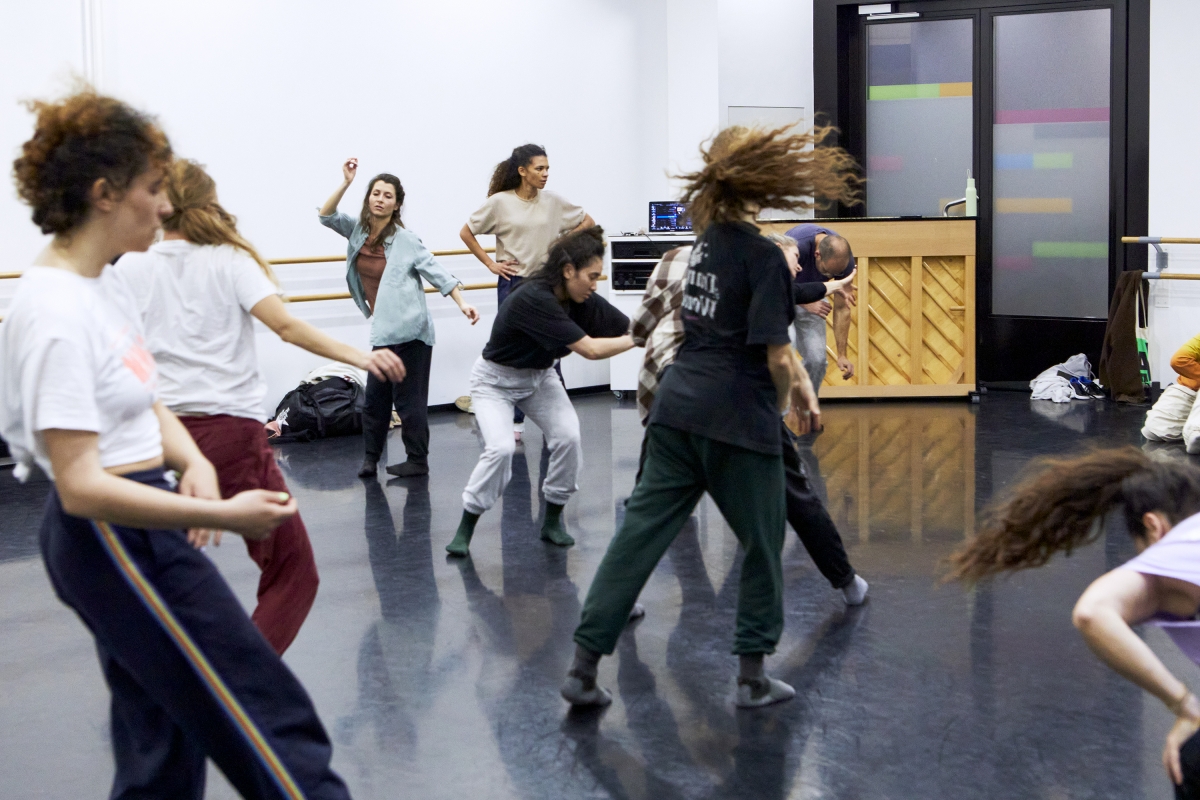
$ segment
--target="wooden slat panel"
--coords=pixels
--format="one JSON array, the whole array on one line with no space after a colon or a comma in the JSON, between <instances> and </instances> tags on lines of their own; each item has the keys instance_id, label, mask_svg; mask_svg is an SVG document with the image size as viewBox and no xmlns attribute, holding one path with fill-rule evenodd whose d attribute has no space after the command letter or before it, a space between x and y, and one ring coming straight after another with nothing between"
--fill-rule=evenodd
<instances>
[{"instance_id":1,"label":"wooden slat panel","mask_svg":"<svg viewBox=\"0 0 1200 800\"><path fill-rule=\"evenodd\" d=\"M765 232L783 233L802 222L813 222L836 232L847 239L856 257L910 256L915 255L954 256L975 255L975 219L890 221L827 219L778 222L759 222L759 228Z\"/></svg>"},{"instance_id":2,"label":"wooden slat panel","mask_svg":"<svg viewBox=\"0 0 1200 800\"><path fill-rule=\"evenodd\" d=\"M926 383L923 367L923 352L924 348L923 337L924 324L922 307L924 295L923 282L923 259L919 256L913 256L910 263L911 308L910 341L909 350L911 384L918 384Z\"/></svg>"}]
</instances>

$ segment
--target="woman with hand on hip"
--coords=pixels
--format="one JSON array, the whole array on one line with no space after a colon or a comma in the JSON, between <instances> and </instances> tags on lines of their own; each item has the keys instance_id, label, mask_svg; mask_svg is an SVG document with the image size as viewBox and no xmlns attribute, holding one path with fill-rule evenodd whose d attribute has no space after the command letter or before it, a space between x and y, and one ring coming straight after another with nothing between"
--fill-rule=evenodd
<instances>
[{"instance_id":1,"label":"woman with hand on hip","mask_svg":"<svg viewBox=\"0 0 1200 800\"><path fill-rule=\"evenodd\" d=\"M19 462L17 475L23 479L35 462L53 481L41 527L41 547L49 578L59 598L76 612L92 634L111 696L111 742L116 765L112 797L201 798L210 757L244 798L349 798L345 785L329 767L332 747L306 692L250 620L212 562L199 549L215 530L232 530L251 540L261 540L297 511L287 493L254 489L221 501L216 473L178 420L158 397L156 364L143 345L137 304L106 264L122 253L147 250L172 208L162 188L172 149L156 122L116 100L85 91L58 102L32 102L37 126L13 165L19 196L33 208L33 222L54 239L23 275L0 331L0 432ZM179 472L177 489L166 473Z\"/></svg>"},{"instance_id":2,"label":"woman with hand on hip","mask_svg":"<svg viewBox=\"0 0 1200 800\"><path fill-rule=\"evenodd\" d=\"M541 266L552 243L565 233L581 231L596 224L582 208L545 189L550 170L546 152L540 145L526 144L514 149L509 158L497 164L490 182L487 201L470 218L459 233L463 242L488 270L497 275L497 299L498 305L532 272ZM496 260L489 257L476 238L480 235L496 235ZM524 426L524 415L519 408L514 411L515 439L520 441Z\"/></svg>"},{"instance_id":3,"label":"woman with hand on hip","mask_svg":"<svg viewBox=\"0 0 1200 800\"><path fill-rule=\"evenodd\" d=\"M357 159L351 157L343 165L343 182L319 210L320 222L348 239L346 278L352 297L364 315L371 319L370 343L374 350L389 349L403 361L408 375L402 382L383 380L369 374L363 416L364 458L358 477L374 477L386 443L393 406L401 420L401 433L408 460L385 469L392 476L409 477L428 474L429 431L428 422L428 385L435 334L433 321L427 306L422 278L444 295L449 295L473 325L480 319L477 310L463 301L459 281L439 265L417 236L403 227L401 215L405 192L398 177L385 173L373 177L368 185L358 220L337 211L338 204L357 174Z\"/></svg>"},{"instance_id":4,"label":"woman with hand on hip","mask_svg":"<svg viewBox=\"0 0 1200 800\"><path fill-rule=\"evenodd\" d=\"M177 159L166 172L166 193L174 211L164 220L165 238L147 251L124 254L113 270L137 301L149 350L159 367L159 397L179 417L207 459L214 464L223 498L254 488L288 491L262 424L269 418L263 403L268 388L258 368L253 320L257 318L285 341L321 356L357 366L381 380L399 381L404 378L404 364L388 349L366 353L336 340L286 311L270 267L238 232L235 219L218 203L215 183L198 163ZM295 638L315 599L318 583L316 564L304 523L297 513L261 542L247 542L247 552L262 571L252 619L280 655Z\"/></svg>"}]
</instances>

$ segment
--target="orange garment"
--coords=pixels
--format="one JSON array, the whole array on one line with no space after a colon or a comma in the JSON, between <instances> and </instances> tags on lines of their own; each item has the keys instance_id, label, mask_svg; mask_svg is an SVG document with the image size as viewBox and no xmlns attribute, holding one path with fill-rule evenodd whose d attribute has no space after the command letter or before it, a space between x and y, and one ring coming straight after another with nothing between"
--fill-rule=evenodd
<instances>
[{"instance_id":1,"label":"orange garment","mask_svg":"<svg viewBox=\"0 0 1200 800\"><path fill-rule=\"evenodd\" d=\"M1200 335L1197 335L1182 346L1173 356L1170 363L1171 368L1179 375L1178 383L1194 391L1200 391Z\"/></svg>"}]
</instances>

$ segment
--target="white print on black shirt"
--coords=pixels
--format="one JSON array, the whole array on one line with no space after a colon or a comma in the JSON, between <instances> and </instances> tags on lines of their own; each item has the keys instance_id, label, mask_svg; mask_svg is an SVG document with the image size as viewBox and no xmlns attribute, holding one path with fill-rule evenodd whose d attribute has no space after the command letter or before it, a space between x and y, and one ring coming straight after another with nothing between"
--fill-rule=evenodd
<instances>
[{"instance_id":1,"label":"white print on black shirt","mask_svg":"<svg viewBox=\"0 0 1200 800\"><path fill-rule=\"evenodd\" d=\"M686 280L689 287L682 302L683 309L710 319L715 319L715 312L720 295L716 274L693 267L688 270Z\"/></svg>"}]
</instances>

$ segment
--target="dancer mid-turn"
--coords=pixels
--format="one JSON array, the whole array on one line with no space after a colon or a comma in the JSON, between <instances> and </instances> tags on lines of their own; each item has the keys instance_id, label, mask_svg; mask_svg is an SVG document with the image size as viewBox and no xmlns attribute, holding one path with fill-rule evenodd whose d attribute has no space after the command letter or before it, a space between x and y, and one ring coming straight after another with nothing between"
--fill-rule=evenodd
<instances>
[{"instance_id":1,"label":"dancer mid-turn","mask_svg":"<svg viewBox=\"0 0 1200 800\"><path fill-rule=\"evenodd\" d=\"M1187 656L1200 665L1200 621L1195 620L1200 607L1200 470L1188 462L1158 462L1135 448L1097 451L1079 458L1045 460L1040 471L1020 483L979 534L951 557L952 577L971 584L994 574L1045 565L1057 552L1070 552L1097 539L1105 529L1101 523L1109 512L1119 512L1140 555L1093 581L1076 603L1072 619L1093 652L1112 669L1159 699L1176 718L1164 745L1162 760L1181 800L1200 798L1200 702L1184 682L1175 677L1131 626L1143 622L1159 622Z\"/></svg>"},{"instance_id":2,"label":"dancer mid-turn","mask_svg":"<svg viewBox=\"0 0 1200 800\"><path fill-rule=\"evenodd\" d=\"M515 446L511 425L513 408L520 408L542 429L549 452L549 463L542 488L546 499L546 511L540 538L562 547L575 544L562 519L563 508L575 490L582 457L579 420L563 385L552 368L556 360L575 352L590 360L609 358L633 347L628 318L595 291L603 268L604 241L602 228L596 226L565 236L551 246L544 266L533 273L501 305L488 342L471 373L471 402L485 447L463 493L463 517L452 541L445 549L454 556L467 556L478 518L495 504L511 477L511 464Z\"/></svg>"},{"instance_id":3,"label":"dancer mid-turn","mask_svg":"<svg viewBox=\"0 0 1200 800\"><path fill-rule=\"evenodd\" d=\"M687 267L692 251L689 246L667 252L649 277L643 301L633 315L632 332L635 345L647 348L638 382L637 403L643 426L647 424L658 384L663 374L674 361L684 340L682 308ZM851 566L836 526L818 496L797 451L798 439L780 418L787 497L787 518L819 570L850 606L865 602L868 585ZM793 284L795 306L818 301L850 284L856 274L853 270L846 278L825 283ZM801 365L796 370L810 415L808 423L813 430L819 430L819 406L815 389ZM793 278L798 271L795 245L792 239L778 233L767 237L782 250ZM644 435L638 474L639 478L645 457L646 439Z\"/></svg>"},{"instance_id":4,"label":"dancer mid-turn","mask_svg":"<svg viewBox=\"0 0 1200 800\"><path fill-rule=\"evenodd\" d=\"M459 281L439 265L417 236L405 228L400 218L405 195L400 179L385 172L373 177L368 185L359 217L354 219L336 209L357 173L358 163L354 157L343 163L343 182L319 210L320 222L348 239L346 279L352 296L364 316L371 319L370 343L373 349L390 349L404 362L407 375L400 383L368 374L363 413L364 460L358 475L363 478L375 477L387 440L393 406L401 421L401 436L408 459L385 468L392 476L409 477L428 474L429 433L428 418L428 389L435 330L426 302L422 278L443 295L449 295L473 326L479 319L478 311L463 300Z\"/></svg>"},{"instance_id":5,"label":"dancer mid-turn","mask_svg":"<svg viewBox=\"0 0 1200 800\"><path fill-rule=\"evenodd\" d=\"M33 222L54 238L21 279L0 333L0 432L18 460L20 477L36 462L53 481L41 528L41 551L55 592L90 629L111 695L111 743L117 770L110 796L201 799L210 757L243 797L332 800L350 795L330 766L331 743L303 687L255 627L213 563L197 547L207 542L213 530L230 530L260 541L297 511L287 493L253 488L221 501L216 472L171 411L158 399L156 362L145 349L135 300L105 264L125 252L147 250L172 208L162 187L172 149L156 123L116 100L85 91L56 103L32 103L37 128L14 164L19 196L33 208ZM179 472L177 487L165 470Z\"/></svg>"},{"instance_id":6,"label":"dancer mid-turn","mask_svg":"<svg viewBox=\"0 0 1200 800\"><path fill-rule=\"evenodd\" d=\"M367 353L340 342L288 312L269 266L238 232L235 219L218 203L215 182L198 163L177 159L167 171L166 192L174 211L164 222L165 238L144 253L126 253L112 269L138 303L149 351L159 366L159 397L177 415L216 470L223 498L254 488L288 491L263 427L268 415L263 403L268 387L259 370L253 321L257 318L283 339L310 352L359 367L382 381L402 381L405 367L392 350L382 349ZM280 655L291 644L314 602L318 584L317 567L304 523L297 513L262 541L247 541L247 552L262 571L252 619Z\"/></svg>"},{"instance_id":7,"label":"dancer mid-turn","mask_svg":"<svg viewBox=\"0 0 1200 800\"><path fill-rule=\"evenodd\" d=\"M738 704L745 707L765 705L795 696L791 687L764 674L763 657L774 650L783 629L781 552L785 525L785 486L779 413L793 405L811 414L788 337L794 313L790 275L782 252L761 234L753 222L762 207L797 207L799 198L816 195L847 200L854 198L853 160L841 149L811 147L821 133L787 135L787 129L767 131L734 126L721 131L703 153L703 168L686 176L685 195L698 237L690 258L682 304L684 339L674 363L663 376L648 421L644 470L627 504L623 525L613 538L593 580L575 636L576 658L561 693L572 705L608 705L611 695L595 684L600 656L611 653L645 582L705 492L709 492L744 549L733 652L739 656Z\"/></svg>"}]
</instances>

